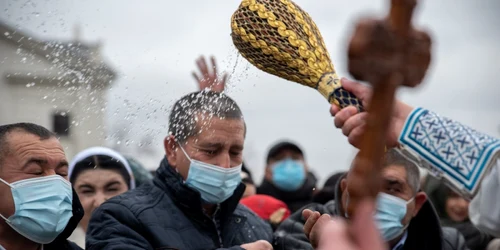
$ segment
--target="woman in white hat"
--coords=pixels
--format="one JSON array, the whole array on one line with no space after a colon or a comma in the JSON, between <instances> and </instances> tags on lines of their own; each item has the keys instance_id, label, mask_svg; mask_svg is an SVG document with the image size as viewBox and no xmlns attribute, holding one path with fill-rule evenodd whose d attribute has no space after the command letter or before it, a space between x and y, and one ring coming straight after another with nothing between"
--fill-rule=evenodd
<instances>
[{"instance_id":1,"label":"woman in white hat","mask_svg":"<svg viewBox=\"0 0 500 250\"><path fill-rule=\"evenodd\" d=\"M69 169L68 177L74 188L84 209L84 215L77 228L70 237L69 239L79 245L80 247L85 248L85 235L92 212L104 202L108 199L123 193L131 189L135 188L135 182L133 174L128 162L121 154L111 149L103 147L93 147L84 150L76 155L70 164Z\"/></svg>"}]
</instances>

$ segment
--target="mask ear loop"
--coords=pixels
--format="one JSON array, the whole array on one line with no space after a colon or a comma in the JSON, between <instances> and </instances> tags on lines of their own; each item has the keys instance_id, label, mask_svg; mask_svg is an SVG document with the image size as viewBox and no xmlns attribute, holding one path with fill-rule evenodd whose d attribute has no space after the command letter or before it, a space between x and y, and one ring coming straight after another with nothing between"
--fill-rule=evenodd
<instances>
[{"instance_id":1,"label":"mask ear loop","mask_svg":"<svg viewBox=\"0 0 500 250\"><path fill-rule=\"evenodd\" d=\"M2 182L8 186L12 189L12 186L7 182L1 178L0 177L0 182Z\"/></svg>"},{"instance_id":2,"label":"mask ear loop","mask_svg":"<svg viewBox=\"0 0 500 250\"><path fill-rule=\"evenodd\" d=\"M188 159L188 160L192 161L192 160L188 155L184 149L180 144L181 143L178 143L179 147Z\"/></svg>"},{"instance_id":3,"label":"mask ear loop","mask_svg":"<svg viewBox=\"0 0 500 250\"><path fill-rule=\"evenodd\" d=\"M1 178L0 177L0 182L4 183L5 184L11 188L12 189L13 187L7 182ZM3 221L10 222L8 219L1 214L0 213L0 217L3 219L5 220Z\"/></svg>"}]
</instances>

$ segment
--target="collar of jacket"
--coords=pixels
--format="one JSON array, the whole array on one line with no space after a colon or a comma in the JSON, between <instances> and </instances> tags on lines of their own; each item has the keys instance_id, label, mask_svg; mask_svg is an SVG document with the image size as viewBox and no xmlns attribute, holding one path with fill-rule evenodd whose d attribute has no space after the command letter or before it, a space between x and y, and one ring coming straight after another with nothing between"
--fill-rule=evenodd
<instances>
[{"instance_id":1,"label":"collar of jacket","mask_svg":"<svg viewBox=\"0 0 500 250\"><path fill-rule=\"evenodd\" d=\"M161 162L157 172L157 174L153 181L155 185L166 192L176 205L186 213L195 216L195 218L201 218L206 217L203 212L201 196L199 192L192 189L184 184L182 176L174 170L174 168L170 165L165 157ZM221 204L220 207L221 222L224 223L230 215L232 215L238 205L241 198L246 188L245 184L241 183L234 191L233 195Z\"/></svg>"}]
</instances>

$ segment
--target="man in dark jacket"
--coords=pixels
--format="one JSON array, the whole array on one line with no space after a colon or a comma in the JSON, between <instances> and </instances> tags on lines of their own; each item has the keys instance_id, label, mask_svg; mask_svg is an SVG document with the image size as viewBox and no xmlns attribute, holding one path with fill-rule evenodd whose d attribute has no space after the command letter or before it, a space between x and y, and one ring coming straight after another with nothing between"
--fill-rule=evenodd
<instances>
[{"instance_id":1,"label":"man in dark jacket","mask_svg":"<svg viewBox=\"0 0 500 250\"><path fill-rule=\"evenodd\" d=\"M208 91L201 91L186 95L174 104L169 120L170 135L164 140L166 156L161 163L152 184L147 184L109 200L94 211L87 232L86 249L92 250L171 249L272 249L272 228L247 208L238 203L246 187L241 181L242 154L246 127L240 110L236 103L224 94Z\"/></svg>"},{"instance_id":2,"label":"man in dark jacket","mask_svg":"<svg viewBox=\"0 0 500 250\"><path fill-rule=\"evenodd\" d=\"M283 141L276 144L269 150L266 160L266 167L264 179L258 188L257 193L271 196L284 202L288 206L292 213L303 207L311 202L317 184L317 180L313 173L310 172L303 153L302 149L292 142Z\"/></svg>"},{"instance_id":3,"label":"man in dark jacket","mask_svg":"<svg viewBox=\"0 0 500 250\"><path fill-rule=\"evenodd\" d=\"M468 249L462 236L457 230L450 228L442 228L431 203L427 201L425 193L419 191L419 170L415 164L405 158L395 150L389 150L385 157L382 187L382 193L378 196L375 218L381 234L392 250L463 250ZM313 250L312 246L308 239L309 232L304 232L305 221L301 211L298 211L282 223L276 232L276 250L286 249L291 250ZM318 204L312 204L303 208L334 216L341 216L348 219L344 208L349 201L348 196L346 175L340 179L336 189L338 199L330 201L324 205ZM313 212L306 210L304 214Z\"/></svg>"}]
</instances>

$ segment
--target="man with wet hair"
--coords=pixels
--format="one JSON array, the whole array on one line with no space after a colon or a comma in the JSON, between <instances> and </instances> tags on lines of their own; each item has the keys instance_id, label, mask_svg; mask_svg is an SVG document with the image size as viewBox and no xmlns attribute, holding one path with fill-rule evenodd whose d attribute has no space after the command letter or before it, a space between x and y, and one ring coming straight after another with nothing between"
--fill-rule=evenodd
<instances>
[{"instance_id":1,"label":"man with wet hair","mask_svg":"<svg viewBox=\"0 0 500 250\"><path fill-rule=\"evenodd\" d=\"M165 157L160 164L152 184L147 184L109 200L100 206L94 213L89 225L86 245L86 249L118 249L122 250L147 249L272 249L272 228L239 202L245 190L245 184L241 183L242 154L244 143L246 128L240 108L232 99L222 93L205 90L188 94L175 103L169 118L169 133L164 141Z\"/></svg>"}]
</instances>

